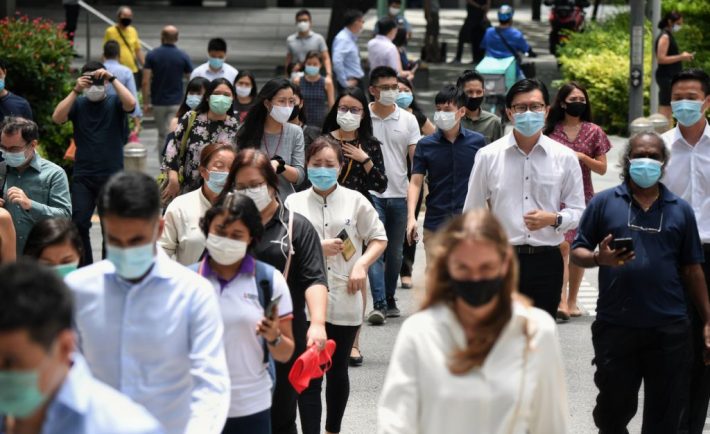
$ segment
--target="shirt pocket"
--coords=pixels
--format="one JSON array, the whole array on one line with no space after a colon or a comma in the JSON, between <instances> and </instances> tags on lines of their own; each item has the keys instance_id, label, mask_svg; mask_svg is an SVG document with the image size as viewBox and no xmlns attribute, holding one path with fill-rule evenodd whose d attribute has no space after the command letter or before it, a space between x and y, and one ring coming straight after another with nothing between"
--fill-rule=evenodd
<instances>
[{"instance_id":1,"label":"shirt pocket","mask_svg":"<svg viewBox=\"0 0 710 434\"><path fill-rule=\"evenodd\" d=\"M534 199L538 202L538 206L545 208L548 206L554 207L554 209L547 209L547 211L552 211L560 206L560 195L561 183L563 180L562 172L558 171L552 171L554 172L539 173L534 175L534 181L532 191Z\"/></svg>"}]
</instances>

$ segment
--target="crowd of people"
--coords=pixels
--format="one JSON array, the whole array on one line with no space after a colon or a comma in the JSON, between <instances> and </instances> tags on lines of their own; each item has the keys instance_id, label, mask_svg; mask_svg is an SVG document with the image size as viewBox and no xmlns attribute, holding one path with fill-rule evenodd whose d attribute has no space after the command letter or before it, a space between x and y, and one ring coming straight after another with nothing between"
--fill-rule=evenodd
<instances>
[{"instance_id":1,"label":"crowd of people","mask_svg":"<svg viewBox=\"0 0 710 434\"><path fill-rule=\"evenodd\" d=\"M379 433L444 432L503 432L571 433L562 356L554 322L582 315L577 296L585 268L599 267L599 300L592 330L598 394L593 418L601 432L623 432L636 412L639 388L644 383L643 433L702 432L710 397L710 268L704 258L710 254L710 131L705 114L710 107L710 77L699 69L679 70L670 81L670 107L678 125L661 136L650 132L633 135L623 153L621 184L595 195L590 173L605 174L611 143L601 127L593 123L589 93L577 82L564 83L553 102L543 82L523 78L508 90L504 105L512 130L505 134L501 118L483 109L485 78L471 69L437 92L430 120L419 106L403 49L412 30L400 13L401 3L393 0L368 46L370 70L366 77L356 42L364 24L362 12L349 11L330 52L306 9L295 13L296 32L287 38L286 74L257 87L255 75L227 64L227 43L218 37L207 42L208 60L197 68L178 46L178 28L163 27L160 47L143 54L128 6L117 10L118 25L107 28L102 62L87 61L68 95L57 104L51 120L72 125L76 150L71 182L63 168L39 156L40 131L28 103L7 90L4 79L13 69L0 59L0 265L0 433L296 433L297 413L304 433L340 432L350 393L349 368L365 363L359 337L362 325L385 326L388 319L408 315L397 338L377 408ZM159 179L123 169L123 146L148 112L153 114L158 130ZM397 303L398 288L411 288L415 250L421 238L426 256L425 299L419 312L402 312ZM313 353L328 360L323 376L311 374L301 388L299 369ZM90 232L96 210L102 228L102 261L94 257ZM490 6L484 1L471 1L472 21ZM421 235L419 213L426 202Z\"/></svg>"}]
</instances>

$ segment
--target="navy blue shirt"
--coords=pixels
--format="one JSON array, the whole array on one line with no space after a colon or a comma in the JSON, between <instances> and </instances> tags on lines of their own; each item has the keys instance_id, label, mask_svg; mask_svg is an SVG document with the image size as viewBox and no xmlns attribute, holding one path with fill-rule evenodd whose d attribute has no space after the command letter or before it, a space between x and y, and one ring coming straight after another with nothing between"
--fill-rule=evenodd
<instances>
[{"instance_id":1,"label":"navy blue shirt","mask_svg":"<svg viewBox=\"0 0 710 434\"><path fill-rule=\"evenodd\" d=\"M185 52L179 49L175 45L169 44L164 44L159 47L151 51L146 55L144 69L150 69L152 73L151 90L151 104L159 106L178 105L181 103L184 96L183 85L183 75L191 73L193 68L190 58Z\"/></svg>"},{"instance_id":2,"label":"navy blue shirt","mask_svg":"<svg viewBox=\"0 0 710 434\"><path fill-rule=\"evenodd\" d=\"M73 124L76 153L73 174L87 176L108 176L123 169L123 147L128 137L127 115L117 95L108 95L105 99L99 102L91 102L84 96L79 96L70 110L69 117Z\"/></svg>"},{"instance_id":3,"label":"navy blue shirt","mask_svg":"<svg viewBox=\"0 0 710 434\"><path fill-rule=\"evenodd\" d=\"M687 304L680 272L682 266L704 262L702 247L693 211L689 204L660 184L660 197L646 213L632 199L626 183L597 194L590 202L581 219L572 248L583 247L592 251L609 233L614 238L632 238L634 243L635 259L617 267L599 266L599 296L597 306L597 318L602 321L629 327L655 327L665 325L687 317ZM659 228L660 232L648 231Z\"/></svg>"},{"instance_id":4,"label":"navy blue shirt","mask_svg":"<svg viewBox=\"0 0 710 434\"><path fill-rule=\"evenodd\" d=\"M4 97L0 97L0 122L2 122L6 116L18 116L26 119L33 120L33 114L30 105L27 100L8 91L8 92Z\"/></svg>"},{"instance_id":5,"label":"navy blue shirt","mask_svg":"<svg viewBox=\"0 0 710 434\"><path fill-rule=\"evenodd\" d=\"M412 173L426 175L429 191L426 200L426 210L424 228L428 230L435 231L450 218L461 213L463 208L468 189L469 178L474 164L475 155L486 143L483 135L460 127L460 133L452 144L447 140L440 129L431 135L421 138L416 147L414 157Z\"/></svg>"}]
</instances>

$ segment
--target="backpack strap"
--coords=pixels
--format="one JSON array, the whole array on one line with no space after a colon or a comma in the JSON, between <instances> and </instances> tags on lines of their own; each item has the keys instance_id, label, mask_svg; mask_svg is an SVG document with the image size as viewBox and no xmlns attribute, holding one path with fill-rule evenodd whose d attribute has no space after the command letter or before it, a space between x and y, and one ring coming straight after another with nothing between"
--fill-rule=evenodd
<instances>
[{"instance_id":1,"label":"backpack strap","mask_svg":"<svg viewBox=\"0 0 710 434\"><path fill-rule=\"evenodd\" d=\"M520 56L516 50L511 46L504 36L501 29L499 27L495 27L495 30L498 35L503 43L510 52L511 52L513 57L515 57L516 61L519 66L522 62Z\"/></svg>"},{"instance_id":2,"label":"backpack strap","mask_svg":"<svg viewBox=\"0 0 710 434\"><path fill-rule=\"evenodd\" d=\"M129 44L123 33L118 26L119 25L114 26L125 45L131 50L132 56L137 67L140 68L140 64L139 60L136 55L134 50L133 49Z\"/></svg>"},{"instance_id":3,"label":"backpack strap","mask_svg":"<svg viewBox=\"0 0 710 434\"><path fill-rule=\"evenodd\" d=\"M260 303L263 309L266 309L273 296L273 281L274 267L261 261L255 260L255 280ZM269 354L268 345L265 338L262 341L264 354L263 363L269 363Z\"/></svg>"},{"instance_id":4,"label":"backpack strap","mask_svg":"<svg viewBox=\"0 0 710 434\"><path fill-rule=\"evenodd\" d=\"M285 279L288 279L289 269L290 271L290 265L293 254L295 254L295 250L293 248L293 237L292 239L293 229L294 213L290 208L289 210L288 234L289 251L283 274Z\"/></svg>"}]
</instances>

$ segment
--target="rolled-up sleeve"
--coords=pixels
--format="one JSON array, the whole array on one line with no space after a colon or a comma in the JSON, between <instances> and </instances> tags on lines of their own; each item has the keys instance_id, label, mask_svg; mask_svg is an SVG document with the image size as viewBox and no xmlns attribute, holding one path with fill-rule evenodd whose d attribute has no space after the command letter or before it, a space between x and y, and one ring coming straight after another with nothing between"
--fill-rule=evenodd
<instances>
[{"instance_id":1,"label":"rolled-up sleeve","mask_svg":"<svg viewBox=\"0 0 710 434\"><path fill-rule=\"evenodd\" d=\"M581 170L577 159L572 156L570 156L565 159L565 176L561 188L561 198L560 202L565 204L565 208L559 212L562 217L562 224L555 231L563 233L578 227L577 226L585 209L585 202Z\"/></svg>"}]
</instances>

